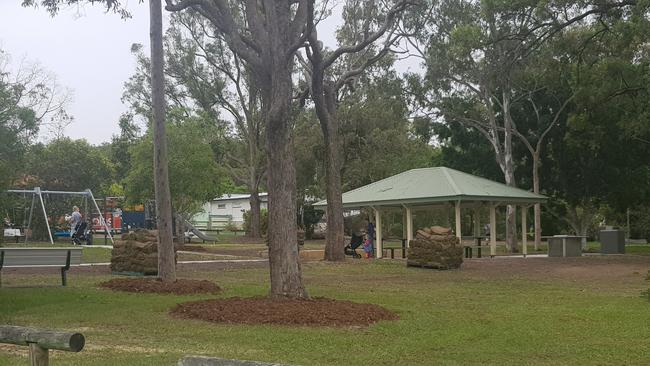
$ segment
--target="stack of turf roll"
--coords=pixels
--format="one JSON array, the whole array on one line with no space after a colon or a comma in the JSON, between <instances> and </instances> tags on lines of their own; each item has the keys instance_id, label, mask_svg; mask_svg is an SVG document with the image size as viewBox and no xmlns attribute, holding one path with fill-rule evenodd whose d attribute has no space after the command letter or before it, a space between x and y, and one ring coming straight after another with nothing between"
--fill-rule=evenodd
<instances>
[{"instance_id":1,"label":"stack of turf roll","mask_svg":"<svg viewBox=\"0 0 650 366\"><path fill-rule=\"evenodd\" d=\"M413 266L438 269L442 270L459 268L463 260L463 248L458 238L452 234L451 229L438 226L434 226L418 230L416 234L416 238L410 242L407 261L407 266Z\"/></svg>"},{"instance_id":2,"label":"stack of turf roll","mask_svg":"<svg viewBox=\"0 0 650 366\"><path fill-rule=\"evenodd\" d=\"M111 259L111 269L113 273L132 274L157 275L158 250L157 230L137 230L133 232L126 233L121 236L121 240L116 240L113 247Z\"/></svg>"}]
</instances>

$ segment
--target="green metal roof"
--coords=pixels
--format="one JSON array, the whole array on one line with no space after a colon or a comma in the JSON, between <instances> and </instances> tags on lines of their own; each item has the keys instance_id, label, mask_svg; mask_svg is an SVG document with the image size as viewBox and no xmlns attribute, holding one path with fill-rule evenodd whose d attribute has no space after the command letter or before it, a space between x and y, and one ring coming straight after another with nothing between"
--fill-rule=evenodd
<instances>
[{"instance_id":1,"label":"green metal roof","mask_svg":"<svg viewBox=\"0 0 650 366\"><path fill-rule=\"evenodd\" d=\"M504 184L445 167L435 167L431 168L413 169L347 192L342 195L344 208L352 208L376 206L423 205L447 201L476 202L529 203L545 202L547 197L524 190L508 186ZM327 201L319 201L315 206L327 206Z\"/></svg>"}]
</instances>

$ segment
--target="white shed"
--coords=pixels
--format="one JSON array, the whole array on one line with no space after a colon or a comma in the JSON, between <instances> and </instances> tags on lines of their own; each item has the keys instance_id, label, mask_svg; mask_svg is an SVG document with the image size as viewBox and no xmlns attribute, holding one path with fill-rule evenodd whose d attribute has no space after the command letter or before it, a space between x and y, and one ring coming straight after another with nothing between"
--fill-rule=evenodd
<instances>
[{"instance_id":1,"label":"white shed","mask_svg":"<svg viewBox=\"0 0 650 366\"><path fill-rule=\"evenodd\" d=\"M194 225L203 230L211 230L222 229L229 223L242 228L244 221L243 217L245 212L250 210L250 194L244 194L230 193L216 198L209 202L206 202L203 206L203 212L194 216L192 220ZM261 209L268 209L268 194L265 192L259 193Z\"/></svg>"}]
</instances>

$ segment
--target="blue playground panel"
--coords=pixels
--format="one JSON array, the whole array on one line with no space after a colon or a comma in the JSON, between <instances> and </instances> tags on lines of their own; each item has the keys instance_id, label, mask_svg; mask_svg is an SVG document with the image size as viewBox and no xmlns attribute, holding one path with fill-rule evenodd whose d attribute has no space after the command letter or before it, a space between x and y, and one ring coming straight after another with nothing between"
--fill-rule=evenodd
<instances>
[{"instance_id":1,"label":"blue playground panel","mask_svg":"<svg viewBox=\"0 0 650 366\"><path fill-rule=\"evenodd\" d=\"M61 231L53 233L54 237L65 237L70 238L71 236L71 235L70 231Z\"/></svg>"}]
</instances>

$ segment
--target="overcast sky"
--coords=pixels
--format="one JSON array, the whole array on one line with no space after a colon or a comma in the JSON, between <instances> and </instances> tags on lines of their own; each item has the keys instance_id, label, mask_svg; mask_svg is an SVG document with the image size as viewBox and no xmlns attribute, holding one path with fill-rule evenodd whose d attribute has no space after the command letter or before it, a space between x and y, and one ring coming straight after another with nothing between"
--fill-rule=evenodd
<instances>
[{"instance_id":1,"label":"overcast sky","mask_svg":"<svg viewBox=\"0 0 650 366\"><path fill-rule=\"evenodd\" d=\"M124 83L134 72L136 63L129 49L133 43L143 44L148 50L149 40L148 2L141 3L137 0L126 1L127 7L134 17L124 20L114 13L107 13L99 6L89 6L65 8L54 18L42 9L20 7L21 0L0 0L0 48L11 54L14 66L24 59L38 64L55 75L60 85L71 90L74 97L66 110L76 119L65 129L65 134L73 138L84 138L94 144L110 140L111 135L118 133L118 118L126 109L120 101ZM340 14L335 14L319 25L319 34L327 46L334 46L334 30L340 22Z\"/></svg>"},{"instance_id":2,"label":"overcast sky","mask_svg":"<svg viewBox=\"0 0 650 366\"><path fill-rule=\"evenodd\" d=\"M66 110L76 119L66 130L66 134L74 138L85 138L92 144L110 140L111 135L118 132L117 122L120 115L125 109L120 100L123 84L134 71L135 63L130 51L131 43L148 44L148 3L141 4L136 0L128 1L128 7L133 15L132 19L124 20L112 13L107 14L98 6L77 7L64 9L57 17L52 18L42 9L22 8L19 0L0 0L0 47L12 55L13 64L18 64L22 59L38 63L45 69L56 75L59 84L72 90L74 98Z\"/></svg>"}]
</instances>

